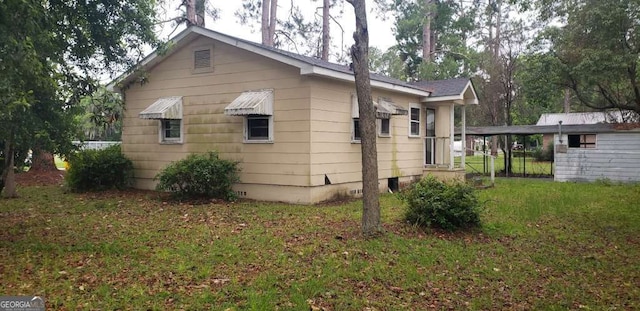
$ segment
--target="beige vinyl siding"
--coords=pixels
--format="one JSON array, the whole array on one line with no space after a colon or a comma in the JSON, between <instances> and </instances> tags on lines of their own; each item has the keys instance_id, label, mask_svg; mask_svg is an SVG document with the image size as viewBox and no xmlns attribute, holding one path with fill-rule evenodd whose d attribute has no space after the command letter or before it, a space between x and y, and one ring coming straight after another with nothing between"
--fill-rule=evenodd
<instances>
[{"instance_id":1,"label":"beige vinyl siding","mask_svg":"<svg viewBox=\"0 0 640 311\"><path fill-rule=\"evenodd\" d=\"M175 52L145 73L146 81L143 85L133 84L125 92L127 108L124 116L123 151L134 163L137 186L147 189L153 184L150 180L163 168L171 162L185 157L189 154L218 150L223 158L241 161L241 183L305 186L309 186L309 83L306 78L301 77L297 69L228 45L203 38L199 38L185 47ZM245 90L274 89L274 143L243 144L243 116L225 116L224 108ZM158 143L158 121L138 119L138 114L160 97L183 96L183 144L170 145ZM213 72L192 74L193 58L193 47L213 46Z\"/></svg>"},{"instance_id":2,"label":"beige vinyl siding","mask_svg":"<svg viewBox=\"0 0 640 311\"><path fill-rule=\"evenodd\" d=\"M352 121L351 110L351 96L356 92L353 84L323 79L315 79L311 88L311 160L310 176L312 186L324 185L324 176L327 175L333 184L361 182L361 144L351 142ZM423 171L423 142L421 138L408 138L408 116L391 116L391 131L392 137L378 137L377 141L379 173L379 179L394 177L422 175ZM392 99L394 103L408 109L410 103L419 104L419 98L399 93L383 92L373 89L373 99L377 100L380 96ZM425 124L421 122L421 133L423 133Z\"/></svg>"}]
</instances>

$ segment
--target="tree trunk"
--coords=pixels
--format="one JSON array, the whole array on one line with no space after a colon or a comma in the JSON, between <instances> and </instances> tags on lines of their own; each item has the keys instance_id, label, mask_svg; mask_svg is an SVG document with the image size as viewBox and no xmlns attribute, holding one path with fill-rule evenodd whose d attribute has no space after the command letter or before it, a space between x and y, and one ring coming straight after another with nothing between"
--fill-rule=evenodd
<instances>
[{"instance_id":1,"label":"tree trunk","mask_svg":"<svg viewBox=\"0 0 640 311\"><path fill-rule=\"evenodd\" d=\"M4 153L5 157L4 165L2 175L2 187L0 187L0 192L3 192L3 196L7 198L13 198L17 197L17 188L15 179L14 164L14 154L13 141L10 140L5 142L5 149Z\"/></svg>"},{"instance_id":2,"label":"tree trunk","mask_svg":"<svg viewBox=\"0 0 640 311\"><path fill-rule=\"evenodd\" d=\"M328 61L329 57L330 39L330 19L329 21L330 15L330 0L323 0L323 11L322 34L322 52L321 59L327 61Z\"/></svg>"},{"instance_id":3,"label":"tree trunk","mask_svg":"<svg viewBox=\"0 0 640 311\"><path fill-rule=\"evenodd\" d=\"M565 88L564 94L564 98L563 109L564 113L569 113L571 112L570 103L570 88Z\"/></svg>"},{"instance_id":4,"label":"tree trunk","mask_svg":"<svg viewBox=\"0 0 640 311\"><path fill-rule=\"evenodd\" d=\"M498 136L495 136L495 135L491 137L491 155L496 156L498 155Z\"/></svg>"},{"instance_id":5,"label":"tree trunk","mask_svg":"<svg viewBox=\"0 0 640 311\"><path fill-rule=\"evenodd\" d=\"M500 54L501 38L501 26L502 20L501 18L502 0L497 0L497 8L496 23L495 27L496 31L495 37L494 52L494 60L497 64L498 62L499 56Z\"/></svg>"},{"instance_id":6,"label":"tree trunk","mask_svg":"<svg viewBox=\"0 0 640 311\"><path fill-rule=\"evenodd\" d=\"M363 202L362 231L365 236L376 236L382 233L380 218L380 213L377 156L375 110L372 102L368 57L369 41L365 2L364 0L346 0L354 7L356 19L356 30L354 34L355 43L351 48L351 54L353 61L357 96L359 105L360 120L359 121L361 137L362 171L363 191Z\"/></svg>"},{"instance_id":7,"label":"tree trunk","mask_svg":"<svg viewBox=\"0 0 640 311\"><path fill-rule=\"evenodd\" d=\"M270 30L269 23L269 16L270 0L263 0L262 3L261 29L262 39L262 44L269 46L273 46L268 42L270 42L269 37Z\"/></svg>"},{"instance_id":8,"label":"tree trunk","mask_svg":"<svg viewBox=\"0 0 640 311\"><path fill-rule=\"evenodd\" d=\"M32 164L29 172L48 172L57 171L57 167L55 165L54 157L52 153L45 151L41 149L35 148L33 151Z\"/></svg>"},{"instance_id":9,"label":"tree trunk","mask_svg":"<svg viewBox=\"0 0 640 311\"><path fill-rule=\"evenodd\" d=\"M423 37L422 58L424 63L430 63L432 59L432 41L431 43L432 33L431 27L432 21L432 6L433 0L424 0L426 13L425 20L423 27Z\"/></svg>"},{"instance_id":10,"label":"tree trunk","mask_svg":"<svg viewBox=\"0 0 640 311\"><path fill-rule=\"evenodd\" d=\"M201 27L205 27L205 18L206 0L195 0L195 19L196 25Z\"/></svg>"},{"instance_id":11,"label":"tree trunk","mask_svg":"<svg viewBox=\"0 0 640 311\"><path fill-rule=\"evenodd\" d=\"M263 0L262 3L261 28L262 36L262 44L272 47L274 46L275 31L277 23L277 0Z\"/></svg>"},{"instance_id":12,"label":"tree trunk","mask_svg":"<svg viewBox=\"0 0 640 311\"><path fill-rule=\"evenodd\" d=\"M197 25L196 16L196 6L195 1L197 0L186 0L186 10L187 26Z\"/></svg>"},{"instance_id":13,"label":"tree trunk","mask_svg":"<svg viewBox=\"0 0 640 311\"><path fill-rule=\"evenodd\" d=\"M277 26L277 0L271 0L270 5L269 29L269 39L270 45L268 46L274 46L276 26Z\"/></svg>"}]
</instances>

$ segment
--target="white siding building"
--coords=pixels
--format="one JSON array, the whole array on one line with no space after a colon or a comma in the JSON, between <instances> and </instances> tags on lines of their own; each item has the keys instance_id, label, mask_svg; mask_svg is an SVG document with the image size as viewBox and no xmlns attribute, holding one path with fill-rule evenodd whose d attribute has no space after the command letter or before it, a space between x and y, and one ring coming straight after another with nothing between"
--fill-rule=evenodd
<instances>
[{"instance_id":1,"label":"white siding building","mask_svg":"<svg viewBox=\"0 0 640 311\"><path fill-rule=\"evenodd\" d=\"M573 130L554 135L555 147L555 171L554 180L559 181L584 181L609 180L619 182L640 182L640 126L636 124L599 124L591 126L582 126L580 131Z\"/></svg>"}]
</instances>

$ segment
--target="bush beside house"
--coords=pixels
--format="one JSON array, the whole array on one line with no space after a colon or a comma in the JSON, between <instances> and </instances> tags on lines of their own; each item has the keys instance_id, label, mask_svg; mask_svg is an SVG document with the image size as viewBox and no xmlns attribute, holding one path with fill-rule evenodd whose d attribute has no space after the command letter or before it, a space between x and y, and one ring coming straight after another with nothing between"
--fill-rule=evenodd
<instances>
[{"instance_id":1,"label":"bush beside house","mask_svg":"<svg viewBox=\"0 0 640 311\"><path fill-rule=\"evenodd\" d=\"M477 227L481 225L480 216L480 204L474 189L471 186L459 181L445 182L439 180L432 176L428 176L413 185L401 194L402 199L407 203L407 207L404 217L408 223L422 227L443 229L448 230L453 230Z\"/></svg>"},{"instance_id":2,"label":"bush beside house","mask_svg":"<svg viewBox=\"0 0 640 311\"><path fill-rule=\"evenodd\" d=\"M189 199L212 198L228 200L234 200L236 196L232 189L232 185L239 181L239 175L238 162L222 159L219 156L217 152L209 152L205 154L192 154L181 160L171 163L154 178L159 181L155 190L171 192L176 198L183 199Z\"/></svg>"},{"instance_id":3,"label":"bush beside house","mask_svg":"<svg viewBox=\"0 0 640 311\"><path fill-rule=\"evenodd\" d=\"M132 162L123 155L119 145L115 145L101 150L87 150L81 151L70 156L65 180L66 185L73 191L83 192L86 191L97 191L111 189L122 189L131 186L133 179L133 167Z\"/></svg>"}]
</instances>

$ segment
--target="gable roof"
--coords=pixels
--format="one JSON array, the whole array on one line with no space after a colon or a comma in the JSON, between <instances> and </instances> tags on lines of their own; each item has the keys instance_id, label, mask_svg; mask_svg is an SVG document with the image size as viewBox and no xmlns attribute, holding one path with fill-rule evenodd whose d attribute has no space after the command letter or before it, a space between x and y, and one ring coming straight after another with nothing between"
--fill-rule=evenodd
<instances>
[{"instance_id":1,"label":"gable roof","mask_svg":"<svg viewBox=\"0 0 640 311\"><path fill-rule=\"evenodd\" d=\"M561 120L563 125L581 125L605 123L623 123L623 117L621 111L602 111L598 112L567 113L543 113L535 125L557 125Z\"/></svg>"},{"instance_id":2,"label":"gable roof","mask_svg":"<svg viewBox=\"0 0 640 311\"><path fill-rule=\"evenodd\" d=\"M150 68L157 64L182 47L186 45L198 36L204 36L271 59L299 68L301 75L317 76L346 81L355 82L354 74L347 66L341 65L277 49L253 42L226 35L212 30L196 26L190 26L169 41L170 51L162 53L156 50L145 58L138 64L139 68L146 69ZM426 97L432 93L420 86L385 76L371 73L371 87L376 88L411 94ZM130 72L122 75L111 83L115 89L122 85L127 85L137 78L136 72Z\"/></svg>"},{"instance_id":3,"label":"gable roof","mask_svg":"<svg viewBox=\"0 0 640 311\"><path fill-rule=\"evenodd\" d=\"M431 92L431 94L427 102L433 101L454 100L461 101L465 104L478 104L477 96L476 94L471 80L467 78L456 78L454 79L423 81L412 82L411 84L419 86Z\"/></svg>"}]
</instances>

